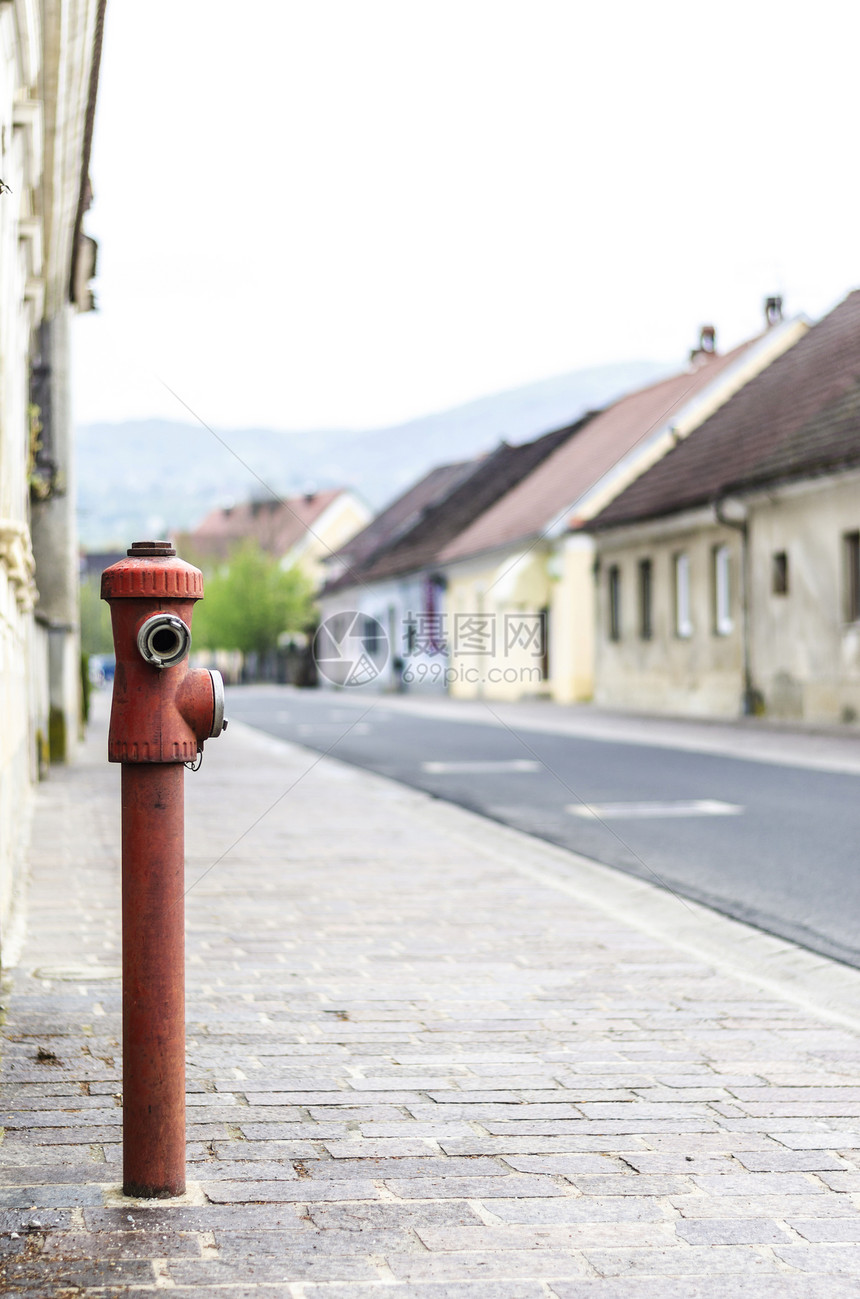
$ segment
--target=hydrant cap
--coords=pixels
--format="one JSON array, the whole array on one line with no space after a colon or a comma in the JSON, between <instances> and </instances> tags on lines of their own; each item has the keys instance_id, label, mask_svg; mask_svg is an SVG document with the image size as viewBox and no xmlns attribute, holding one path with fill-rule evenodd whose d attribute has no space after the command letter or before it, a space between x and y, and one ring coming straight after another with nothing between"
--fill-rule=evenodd
<instances>
[{"instance_id":1,"label":"hydrant cap","mask_svg":"<svg viewBox=\"0 0 860 1299\"><path fill-rule=\"evenodd\" d=\"M172 544L169 540L150 540L132 543L126 554L131 557L171 557L176 555L176 551Z\"/></svg>"},{"instance_id":2,"label":"hydrant cap","mask_svg":"<svg viewBox=\"0 0 860 1299\"><path fill-rule=\"evenodd\" d=\"M203 576L200 570L178 558L172 545L166 541L145 541L132 544L127 557L103 571L101 583L101 597L106 600L126 598L197 600L203 597Z\"/></svg>"}]
</instances>

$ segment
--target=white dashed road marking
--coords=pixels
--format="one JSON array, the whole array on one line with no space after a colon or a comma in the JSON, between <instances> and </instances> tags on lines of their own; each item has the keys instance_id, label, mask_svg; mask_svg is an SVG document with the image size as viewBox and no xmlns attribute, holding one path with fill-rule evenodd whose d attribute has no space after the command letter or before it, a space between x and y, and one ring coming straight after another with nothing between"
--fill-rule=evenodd
<instances>
[{"instance_id":1,"label":"white dashed road marking","mask_svg":"<svg viewBox=\"0 0 860 1299\"><path fill-rule=\"evenodd\" d=\"M737 815L744 812L743 806L710 799L701 800L591 804L569 804L566 809L571 814L585 818L613 819L660 818Z\"/></svg>"},{"instance_id":2,"label":"white dashed road marking","mask_svg":"<svg viewBox=\"0 0 860 1299\"><path fill-rule=\"evenodd\" d=\"M516 759L518 760L453 761L449 762L439 761L430 761L422 763L422 771L432 774L498 773L511 772L535 772L541 770L541 764L535 760Z\"/></svg>"}]
</instances>

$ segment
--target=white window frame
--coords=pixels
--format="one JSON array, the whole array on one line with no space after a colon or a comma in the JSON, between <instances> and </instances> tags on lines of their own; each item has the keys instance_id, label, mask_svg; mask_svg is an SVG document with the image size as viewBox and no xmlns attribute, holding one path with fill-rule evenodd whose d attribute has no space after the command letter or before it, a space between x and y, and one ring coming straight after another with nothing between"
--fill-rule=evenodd
<instances>
[{"instance_id":1,"label":"white window frame","mask_svg":"<svg viewBox=\"0 0 860 1299\"><path fill-rule=\"evenodd\" d=\"M730 635L734 629L734 623L731 611L731 596L730 548L725 543L715 547L713 554L714 604L714 627L716 635L725 636Z\"/></svg>"},{"instance_id":2,"label":"white window frame","mask_svg":"<svg viewBox=\"0 0 860 1299\"><path fill-rule=\"evenodd\" d=\"M693 634L693 625L691 615L691 601L690 560L687 552L681 552L674 555L675 630L679 638L690 638Z\"/></svg>"}]
</instances>

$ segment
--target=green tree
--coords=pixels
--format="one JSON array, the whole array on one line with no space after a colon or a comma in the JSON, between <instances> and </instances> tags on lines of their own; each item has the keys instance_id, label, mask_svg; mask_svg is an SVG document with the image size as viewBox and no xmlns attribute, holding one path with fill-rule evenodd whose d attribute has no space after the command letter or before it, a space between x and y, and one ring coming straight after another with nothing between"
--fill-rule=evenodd
<instances>
[{"instance_id":1,"label":"green tree","mask_svg":"<svg viewBox=\"0 0 860 1299\"><path fill-rule=\"evenodd\" d=\"M80 583L80 610L81 644L82 651L88 655L113 653L113 641L109 605L100 599L100 575L90 575Z\"/></svg>"},{"instance_id":2,"label":"green tree","mask_svg":"<svg viewBox=\"0 0 860 1299\"><path fill-rule=\"evenodd\" d=\"M285 632L298 632L307 626L313 617L312 585L297 567L284 570L277 559L265 552L253 540L248 540L233 552L227 562L205 575L205 598L196 606L193 627L195 646L199 647L264 654L276 648L279 636Z\"/></svg>"}]
</instances>

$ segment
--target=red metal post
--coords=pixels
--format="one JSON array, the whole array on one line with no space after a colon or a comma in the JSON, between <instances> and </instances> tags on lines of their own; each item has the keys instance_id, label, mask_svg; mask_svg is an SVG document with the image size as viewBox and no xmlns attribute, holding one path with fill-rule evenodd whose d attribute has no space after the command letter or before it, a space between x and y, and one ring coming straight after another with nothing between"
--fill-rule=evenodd
<instances>
[{"instance_id":1,"label":"red metal post","mask_svg":"<svg viewBox=\"0 0 860 1299\"><path fill-rule=\"evenodd\" d=\"M134 543L125 558L102 573L102 597L110 603L116 660L108 750L109 761L122 763L123 1055L123 1124L124 1194L160 1199L185 1193L184 872L184 764L196 760L206 740L224 730L223 685L219 673L187 666L194 602L203 596L202 573L179 559L168 541Z\"/></svg>"},{"instance_id":2,"label":"red metal post","mask_svg":"<svg viewBox=\"0 0 860 1299\"><path fill-rule=\"evenodd\" d=\"M185 1193L185 1030L184 1003L184 767L180 764L122 764L123 1069L123 1183L125 1195L161 1198Z\"/></svg>"}]
</instances>

